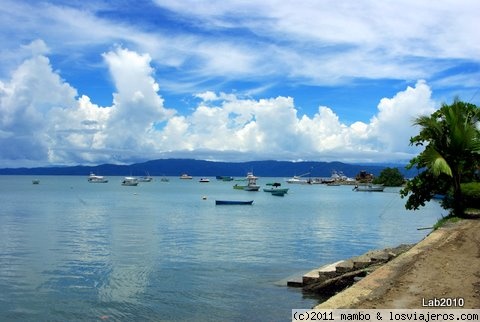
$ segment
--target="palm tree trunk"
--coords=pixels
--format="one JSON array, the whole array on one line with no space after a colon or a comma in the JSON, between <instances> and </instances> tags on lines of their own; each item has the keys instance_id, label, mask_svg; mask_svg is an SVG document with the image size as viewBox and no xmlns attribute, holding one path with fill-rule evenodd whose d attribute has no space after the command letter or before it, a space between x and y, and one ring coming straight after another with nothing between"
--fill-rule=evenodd
<instances>
[{"instance_id":1,"label":"palm tree trunk","mask_svg":"<svg viewBox=\"0 0 480 322\"><path fill-rule=\"evenodd\" d=\"M465 217L465 213L463 195L461 187L461 179L459 174L457 170L453 177L454 184L453 185L453 211L456 216L463 218Z\"/></svg>"}]
</instances>

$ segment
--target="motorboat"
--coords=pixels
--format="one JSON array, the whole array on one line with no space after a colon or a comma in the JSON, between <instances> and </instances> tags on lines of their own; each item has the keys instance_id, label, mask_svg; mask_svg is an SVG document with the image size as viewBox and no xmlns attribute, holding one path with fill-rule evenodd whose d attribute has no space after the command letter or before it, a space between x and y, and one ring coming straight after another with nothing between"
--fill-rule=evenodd
<instances>
[{"instance_id":1,"label":"motorboat","mask_svg":"<svg viewBox=\"0 0 480 322\"><path fill-rule=\"evenodd\" d=\"M151 182L153 181L153 177L151 176L147 173L146 175L139 178L138 179L139 182Z\"/></svg>"},{"instance_id":2,"label":"motorboat","mask_svg":"<svg viewBox=\"0 0 480 322\"><path fill-rule=\"evenodd\" d=\"M100 176L93 174L95 173L90 173L90 174L87 180L91 183L106 183L109 181L104 176Z\"/></svg>"},{"instance_id":3,"label":"motorboat","mask_svg":"<svg viewBox=\"0 0 480 322\"><path fill-rule=\"evenodd\" d=\"M125 177L122 182L122 185L125 186L137 186L139 182L137 178L133 177Z\"/></svg>"},{"instance_id":4,"label":"motorboat","mask_svg":"<svg viewBox=\"0 0 480 322\"><path fill-rule=\"evenodd\" d=\"M257 177L253 175L253 172L248 172L246 177L247 178L243 179L247 181L247 185L240 185L236 184L232 187L235 189L249 191L259 191L260 188L261 187L256 184Z\"/></svg>"},{"instance_id":5,"label":"motorboat","mask_svg":"<svg viewBox=\"0 0 480 322\"><path fill-rule=\"evenodd\" d=\"M351 190L356 191L375 192L383 192L385 188L383 184L358 184Z\"/></svg>"},{"instance_id":6,"label":"motorboat","mask_svg":"<svg viewBox=\"0 0 480 322\"><path fill-rule=\"evenodd\" d=\"M274 192L287 193L289 189L290 188L264 188L263 191L266 192L272 193Z\"/></svg>"},{"instance_id":7,"label":"motorboat","mask_svg":"<svg viewBox=\"0 0 480 322\"><path fill-rule=\"evenodd\" d=\"M181 179L188 179L186 180L190 179L193 179L193 177L185 173L181 175L180 178Z\"/></svg>"},{"instance_id":8,"label":"motorboat","mask_svg":"<svg viewBox=\"0 0 480 322\"><path fill-rule=\"evenodd\" d=\"M253 172L248 172L247 175L246 180L247 178L247 184L248 185L244 186L243 190L248 191L258 191L260 188L261 187L256 184L257 177L253 175Z\"/></svg>"},{"instance_id":9,"label":"motorboat","mask_svg":"<svg viewBox=\"0 0 480 322\"><path fill-rule=\"evenodd\" d=\"M215 200L215 204L218 205L251 205L253 204L253 200L246 201L230 200Z\"/></svg>"},{"instance_id":10,"label":"motorboat","mask_svg":"<svg viewBox=\"0 0 480 322\"><path fill-rule=\"evenodd\" d=\"M281 185L281 183L275 182L276 183L266 184L272 188L264 188L263 191L265 192L269 192L273 194L273 193L280 194L284 194L288 192L289 188L279 188Z\"/></svg>"},{"instance_id":11,"label":"motorboat","mask_svg":"<svg viewBox=\"0 0 480 322\"><path fill-rule=\"evenodd\" d=\"M294 176L291 178L286 180L287 183L292 184L307 184L311 183L307 179L303 178L302 177L309 174L310 173L308 173L298 176Z\"/></svg>"},{"instance_id":12,"label":"motorboat","mask_svg":"<svg viewBox=\"0 0 480 322\"><path fill-rule=\"evenodd\" d=\"M206 183L210 182L210 179L208 178L202 178L198 181L202 183Z\"/></svg>"}]
</instances>

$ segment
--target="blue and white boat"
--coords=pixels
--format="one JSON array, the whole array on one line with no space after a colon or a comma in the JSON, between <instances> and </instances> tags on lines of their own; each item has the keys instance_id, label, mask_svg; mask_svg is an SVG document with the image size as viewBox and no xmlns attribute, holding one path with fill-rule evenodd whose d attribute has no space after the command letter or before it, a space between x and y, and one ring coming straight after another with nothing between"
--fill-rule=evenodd
<instances>
[{"instance_id":1,"label":"blue and white boat","mask_svg":"<svg viewBox=\"0 0 480 322\"><path fill-rule=\"evenodd\" d=\"M253 200L246 201L230 200L215 200L215 204L218 205L251 205L253 204Z\"/></svg>"}]
</instances>

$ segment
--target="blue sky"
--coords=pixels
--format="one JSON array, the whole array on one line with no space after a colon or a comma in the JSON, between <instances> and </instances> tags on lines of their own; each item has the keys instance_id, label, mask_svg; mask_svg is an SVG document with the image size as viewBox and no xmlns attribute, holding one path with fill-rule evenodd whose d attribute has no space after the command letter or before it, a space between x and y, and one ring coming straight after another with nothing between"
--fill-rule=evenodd
<instances>
[{"instance_id":1,"label":"blue sky","mask_svg":"<svg viewBox=\"0 0 480 322\"><path fill-rule=\"evenodd\" d=\"M480 44L478 15L480 5L478 1L313 1L162 1L2 1L0 8L0 59L0 167L113 163L129 163L159 158L180 157L227 161L242 161L267 159L360 162L405 162L420 151L408 145L409 139L417 130L410 124L417 115L431 113L443 103L451 103L455 97L480 105Z\"/></svg>"}]
</instances>

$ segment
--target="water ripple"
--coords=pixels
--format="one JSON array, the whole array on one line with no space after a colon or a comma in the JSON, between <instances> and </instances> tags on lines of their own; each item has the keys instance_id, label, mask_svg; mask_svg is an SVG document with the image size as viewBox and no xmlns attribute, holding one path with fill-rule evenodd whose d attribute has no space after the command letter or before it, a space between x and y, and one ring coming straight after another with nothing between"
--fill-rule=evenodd
<instances>
[{"instance_id":1,"label":"water ripple","mask_svg":"<svg viewBox=\"0 0 480 322\"><path fill-rule=\"evenodd\" d=\"M47 320L56 321L75 320L120 321L129 320L164 321L225 320L233 321L258 320L259 314L266 314L276 321L289 320L291 308L310 308L318 299L305 296L296 290L279 287L278 282L288 276L376 248L417 241L427 233L415 228L432 224L440 216L440 208L433 203L420 212L406 212L402 201L396 193L374 194L352 193L350 187L294 186L283 199L262 192L249 193L232 189L231 184L213 181L207 185L171 179L168 185L158 182L123 188L114 177L107 185L89 185L83 177L45 177L35 189L15 177L2 176L0 181L0 270L0 320ZM255 199L254 205L246 207L216 207L214 199Z\"/></svg>"}]
</instances>

